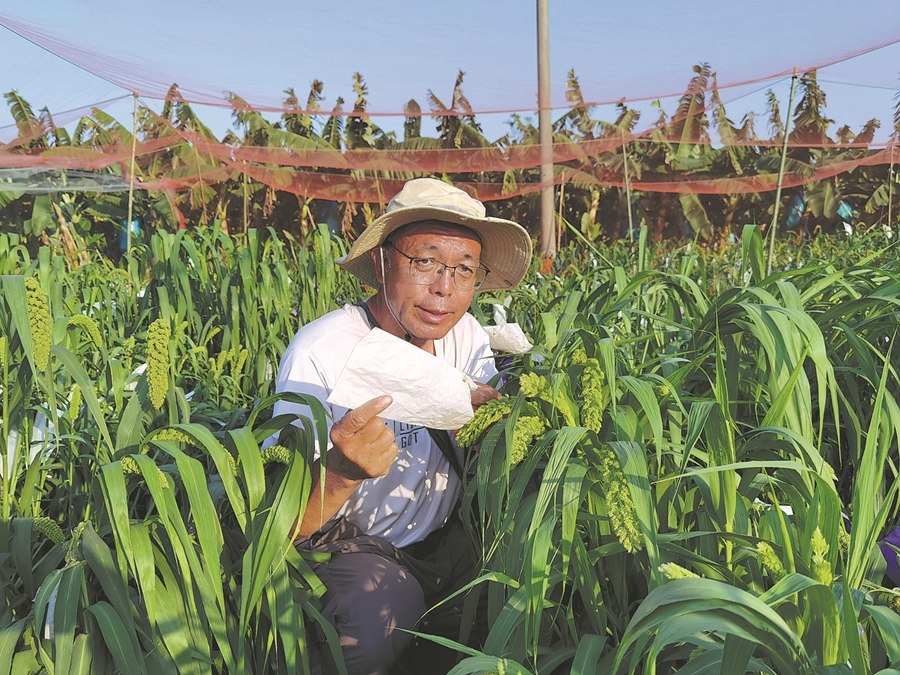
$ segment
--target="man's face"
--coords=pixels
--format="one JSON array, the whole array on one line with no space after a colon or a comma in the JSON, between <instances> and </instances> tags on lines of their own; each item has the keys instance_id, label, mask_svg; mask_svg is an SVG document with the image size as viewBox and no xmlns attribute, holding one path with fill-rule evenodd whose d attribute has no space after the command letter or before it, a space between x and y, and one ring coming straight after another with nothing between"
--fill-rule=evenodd
<instances>
[{"instance_id":1,"label":"man's face","mask_svg":"<svg viewBox=\"0 0 900 675\"><path fill-rule=\"evenodd\" d=\"M416 338L430 340L442 339L466 312L476 290L458 288L449 268L435 281L430 284L420 284L410 278L409 269L410 261L398 251L415 258L431 258L452 267L458 265L478 266L480 260L481 244L477 237L466 229L438 223L418 223L404 228L401 236L393 238L391 244L383 247L384 264L383 289L390 307L403 328Z\"/></svg>"}]
</instances>

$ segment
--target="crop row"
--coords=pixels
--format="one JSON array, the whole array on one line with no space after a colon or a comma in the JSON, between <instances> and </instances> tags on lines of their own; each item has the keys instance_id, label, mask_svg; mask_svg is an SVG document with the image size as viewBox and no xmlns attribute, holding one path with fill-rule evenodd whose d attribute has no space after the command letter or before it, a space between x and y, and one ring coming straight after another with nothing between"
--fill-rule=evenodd
<instances>
[{"instance_id":1,"label":"crop row","mask_svg":"<svg viewBox=\"0 0 900 675\"><path fill-rule=\"evenodd\" d=\"M773 274L766 274L761 234L748 226L739 244L723 252L658 246L568 247L550 267L536 266L521 288L505 296L479 296L471 309L484 322L496 303L524 327L536 347L524 356L498 356L505 398L479 412L460 440L471 446L474 477L465 487L464 504L483 552L483 573L469 597L463 626L471 626L481 596L488 611L483 636L460 635L457 673L520 672L872 672L900 665L900 594L891 588L878 543L896 524L900 384L895 351L900 319L900 269L890 242L871 238L781 246ZM102 259L78 266L46 246L33 261L12 235L0 239L0 403L0 444L7 449L0 486L0 672L308 672L306 637L314 625L330 635L316 608L322 588L303 555L287 543L311 482L308 461L314 435L323 433L322 416L296 424L271 416L273 376L281 353L298 325L369 292L332 265L344 245L321 230L301 249L250 232L239 244L217 230L193 233L158 233L115 266ZM279 445L260 452L261 441L278 432Z\"/></svg>"}]
</instances>

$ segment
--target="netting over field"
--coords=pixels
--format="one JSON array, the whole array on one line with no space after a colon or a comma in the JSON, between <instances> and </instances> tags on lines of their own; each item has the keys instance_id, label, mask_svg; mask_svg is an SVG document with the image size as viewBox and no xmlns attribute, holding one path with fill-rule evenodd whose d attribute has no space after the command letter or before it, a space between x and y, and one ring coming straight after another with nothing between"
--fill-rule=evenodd
<instances>
[{"instance_id":1,"label":"netting over field","mask_svg":"<svg viewBox=\"0 0 900 675\"><path fill-rule=\"evenodd\" d=\"M351 202L382 202L410 176L425 174L464 174L456 182L484 202L538 192L543 185L533 177L526 181L510 180L509 175L540 166L540 147L532 142L505 146L471 147L440 147L437 139L417 138L378 148L333 147L313 137L284 131L272 123L263 123L262 138L217 138L142 108L142 113L154 128L144 128L132 148L130 128L110 120L102 142L70 138L59 144L46 145L43 140L58 129L47 117L0 148L0 167L102 172L111 168L124 176L122 184L127 185L133 151L136 159L136 188L182 191L203 182L208 185L245 176L276 189L308 197ZM783 142L778 136L762 139L736 133L733 137L712 139L704 124L711 110L700 104L690 114L641 131L613 126L607 138L591 138L589 133L556 141L552 149L556 185L574 181L582 185L624 187L627 182L636 191L707 194L742 194L775 190L777 175L771 162ZM896 141L876 144L860 135L836 142L824 135L813 140L795 131L789 135L788 147L821 153L818 158L784 174L783 187L789 188L829 178L865 166L891 165L897 158ZM625 175L626 153L663 153L673 157L686 147L693 156L705 153L755 154L771 161L744 169L730 167L674 166L670 172Z\"/></svg>"}]
</instances>

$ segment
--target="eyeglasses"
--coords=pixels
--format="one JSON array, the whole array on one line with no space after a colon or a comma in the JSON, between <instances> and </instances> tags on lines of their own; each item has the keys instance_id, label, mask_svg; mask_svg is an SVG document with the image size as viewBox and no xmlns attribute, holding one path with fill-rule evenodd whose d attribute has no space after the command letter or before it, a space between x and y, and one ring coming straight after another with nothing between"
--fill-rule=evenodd
<instances>
[{"instance_id":1,"label":"eyeglasses","mask_svg":"<svg viewBox=\"0 0 900 675\"><path fill-rule=\"evenodd\" d=\"M431 258L414 257L406 254L390 242L384 242L383 246L388 246L409 260L409 275L411 280L420 285L429 285L439 280L442 276L445 270L449 269L454 282L457 287L464 290L477 290L483 283L489 272L487 268L480 266L462 265L451 266Z\"/></svg>"}]
</instances>

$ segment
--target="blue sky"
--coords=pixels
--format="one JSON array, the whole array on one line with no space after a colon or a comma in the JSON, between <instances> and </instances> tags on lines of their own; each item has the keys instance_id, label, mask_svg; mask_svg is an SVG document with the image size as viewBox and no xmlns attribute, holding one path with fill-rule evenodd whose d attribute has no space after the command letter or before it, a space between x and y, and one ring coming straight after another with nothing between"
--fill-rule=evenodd
<instances>
[{"instance_id":1,"label":"blue sky","mask_svg":"<svg viewBox=\"0 0 900 675\"><path fill-rule=\"evenodd\" d=\"M16 89L37 108L46 106L62 120L64 111L119 98L103 107L123 122L130 121L132 88L151 106L173 81L192 99L223 102L223 91L234 91L255 104L276 106L291 85L303 101L313 78L325 82L323 108L330 109L339 95L352 107L352 75L358 71L367 79L371 112L399 114L410 97L426 108L429 88L447 104L458 69L466 72L463 90L477 111L532 111L536 106L536 2L520 0L434 2L406 0L351 2L260 0L255 3L159 0L56 0L0 11L0 23L34 40L0 28L0 56L4 64L1 90ZM790 70L841 61L820 70L819 77L827 94L829 116L858 130L872 116L881 119L880 141L890 135L895 93L900 83L900 13L894 0L861 0L857 2L758 0L754 3L641 0L619 3L550 0L552 100L559 109L565 105L566 72L574 69L588 100L610 102L625 98L644 111L641 127L656 119L649 102L663 96L662 107L671 113L697 62L710 62L722 86L754 79L753 84L722 89L730 116L737 122L747 112L765 113L765 91L771 87L786 105ZM509 112L478 115L489 138L504 134ZM199 108L201 118L221 134L230 123L228 110ZM5 109L0 114L0 139L9 139L11 118ZM400 128L399 115L375 118L386 129ZM595 116L611 120L611 106L602 106ZM769 133L762 117L756 126L761 135ZM427 117L422 125L427 132L434 124Z\"/></svg>"}]
</instances>

